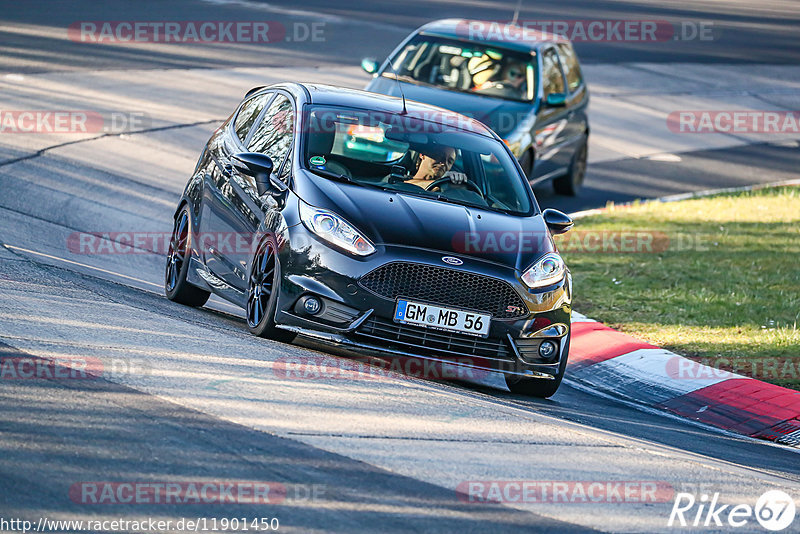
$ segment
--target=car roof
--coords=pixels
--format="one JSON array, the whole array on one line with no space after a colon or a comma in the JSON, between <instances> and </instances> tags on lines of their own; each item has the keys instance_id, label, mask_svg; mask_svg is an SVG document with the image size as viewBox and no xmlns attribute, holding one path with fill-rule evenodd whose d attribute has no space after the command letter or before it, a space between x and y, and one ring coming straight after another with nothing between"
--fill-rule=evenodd
<instances>
[{"instance_id":1,"label":"car roof","mask_svg":"<svg viewBox=\"0 0 800 534\"><path fill-rule=\"evenodd\" d=\"M525 52L537 51L548 44L569 43L568 38L552 33L545 33L534 29L495 20L496 21L464 19L442 19L425 24L417 30L418 33L467 41L478 42L504 49ZM515 38L515 36L524 32L524 38ZM470 34L478 34L478 38L470 38Z\"/></svg>"},{"instance_id":2,"label":"car roof","mask_svg":"<svg viewBox=\"0 0 800 534\"><path fill-rule=\"evenodd\" d=\"M308 83L297 83L295 84L279 84L270 88L294 86L303 88L308 95L308 101L313 104L338 106L375 111L382 111L392 113L398 113L402 111L402 98L390 96L354 89L324 84ZM481 122L461 114L439 107L411 100L406 100L406 109L411 116L425 120L442 124L462 130L480 134L495 139L499 139L495 133Z\"/></svg>"}]
</instances>

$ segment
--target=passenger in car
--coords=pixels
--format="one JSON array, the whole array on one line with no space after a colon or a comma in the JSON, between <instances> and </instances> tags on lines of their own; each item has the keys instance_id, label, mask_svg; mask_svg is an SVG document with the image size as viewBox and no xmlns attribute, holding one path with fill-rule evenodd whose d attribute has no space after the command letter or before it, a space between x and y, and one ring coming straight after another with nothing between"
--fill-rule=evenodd
<instances>
[{"instance_id":1,"label":"passenger in car","mask_svg":"<svg viewBox=\"0 0 800 534\"><path fill-rule=\"evenodd\" d=\"M480 92L490 95L499 96L507 98L521 99L525 97L526 88L526 67L523 63L511 60L507 62L500 72L499 77L490 79L480 84L476 84L472 91Z\"/></svg>"}]
</instances>

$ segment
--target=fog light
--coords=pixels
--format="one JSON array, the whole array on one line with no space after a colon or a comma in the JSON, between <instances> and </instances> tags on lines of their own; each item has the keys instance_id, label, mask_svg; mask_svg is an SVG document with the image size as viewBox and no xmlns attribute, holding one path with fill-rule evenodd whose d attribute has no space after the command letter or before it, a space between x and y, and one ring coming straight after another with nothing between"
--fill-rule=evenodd
<instances>
[{"instance_id":1,"label":"fog light","mask_svg":"<svg viewBox=\"0 0 800 534\"><path fill-rule=\"evenodd\" d=\"M540 343L539 349L539 355L544 359L548 361L552 361L556 359L557 353L557 346L555 342L549 340L545 340Z\"/></svg>"},{"instance_id":2,"label":"fog light","mask_svg":"<svg viewBox=\"0 0 800 534\"><path fill-rule=\"evenodd\" d=\"M320 300L312 296L308 296L303 298L303 307L306 312L311 315L316 315L320 312L322 308L322 304Z\"/></svg>"}]
</instances>

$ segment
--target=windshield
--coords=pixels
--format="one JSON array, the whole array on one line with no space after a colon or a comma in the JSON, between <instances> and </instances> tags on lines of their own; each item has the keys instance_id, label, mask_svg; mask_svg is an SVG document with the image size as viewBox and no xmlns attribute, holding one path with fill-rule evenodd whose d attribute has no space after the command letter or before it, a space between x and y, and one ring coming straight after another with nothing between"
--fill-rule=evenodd
<instances>
[{"instance_id":1,"label":"windshield","mask_svg":"<svg viewBox=\"0 0 800 534\"><path fill-rule=\"evenodd\" d=\"M392 62L400 79L408 82L434 86L449 90L477 94L518 101L532 101L535 95L536 79L532 55L474 43L420 35L409 41ZM394 78L390 67L381 75Z\"/></svg>"},{"instance_id":2,"label":"windshield","mask_svg":"<svg viewBox=\"0 0 800 534\"><path fill-rule=\"evenodd\" d=\"M435 122L411 113L403 115L346 108L312 106L305 113L303 165L312 172L323 177L369 187L376 187L437 200L519 215L529 215L533 206L529 188L510 155L500 141L452 125L453 116L441 114Z\"/></svg>"}]
</instances>

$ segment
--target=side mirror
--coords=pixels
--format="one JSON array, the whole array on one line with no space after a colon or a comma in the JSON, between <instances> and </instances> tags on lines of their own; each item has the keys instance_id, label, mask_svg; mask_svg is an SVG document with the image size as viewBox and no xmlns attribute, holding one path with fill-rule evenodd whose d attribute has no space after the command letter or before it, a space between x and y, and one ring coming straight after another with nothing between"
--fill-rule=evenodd
<instances>
[{"instance_id":1,"label":"side mirror","mask_svg":"<svg viewBox=\"0 0 800 534\"><path fill-rule=\"evenodd\" d=\"M364 58L361 62L361 66L363 70L369 74L376 74L380 66L378 62L375 58Z\"/></svg>"},{"instance_id":2,"label":"side mirror","mask_svg":"<svg viewBox=\"0 0 800 534\"><path fill-rule=\"evenodd\" d=\"M551 107L562 107L566 105L566 93L549 93L546 98L546 104Z\"/></svg>"},{"instance_id":3,"label":"side mirror","mask_svg":"<svg viewBox=\"0 0 800 534\"><path fill-rule=\"evenodd\" d=\"M558 210L550 208L548 208L543 211L543 218L549 230L555 235L566 233L568 231L574 226L574 220L564 213Z\"/></svg>"},{"instance_id":4,"label":"side mirror","mask_svg":"<svg viewBox=\"0 0 800 534\"><path fill-rule=\"evenodd\" d=\"M284 192L288 187L277 179L272 179L273 163L269 157L263 154L250 152L244 152L233 155L230 160L233 171L241 175L252 177L256 184L257 191L260 196L267 194L278 194Z\"/></svg>"}]
</instances>

